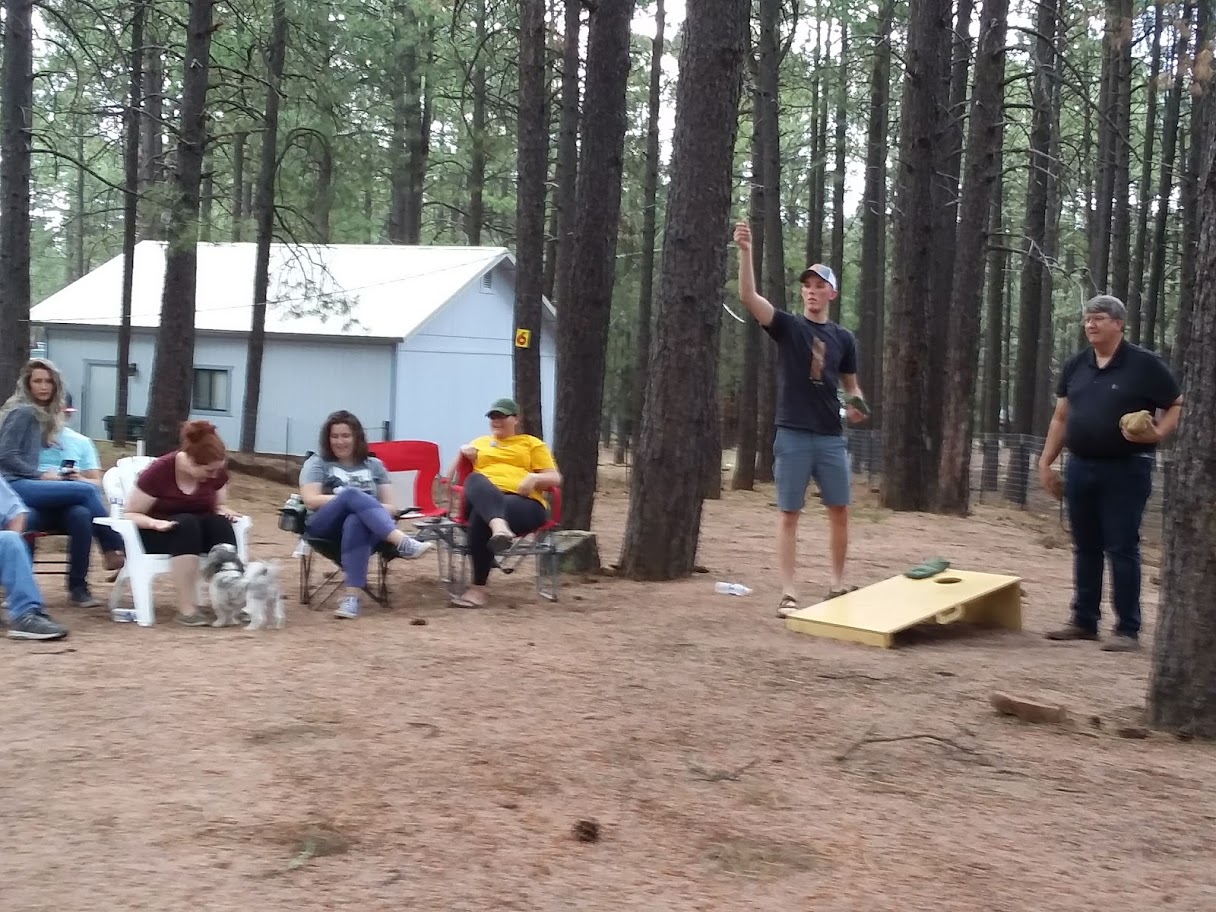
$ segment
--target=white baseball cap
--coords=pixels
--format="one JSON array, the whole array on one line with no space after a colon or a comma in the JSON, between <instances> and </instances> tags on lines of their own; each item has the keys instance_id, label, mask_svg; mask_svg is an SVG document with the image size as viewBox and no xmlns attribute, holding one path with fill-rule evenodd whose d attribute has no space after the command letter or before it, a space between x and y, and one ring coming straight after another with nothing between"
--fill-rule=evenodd
<instances>
[{"instance_id":1,"label":"white baseball cap","mask_svg":"<svg viewBox=\"0 0 1216 912\"><path fill-rule=\"evenodd\" d=\"M834 272L830 267L823 264L813 264L804 270L800 276L799 280L800 284L805 282L812 274L817 275L830 285L834 291L838 291L838 284L836 276Z\"/></svg>"}]
</instances>

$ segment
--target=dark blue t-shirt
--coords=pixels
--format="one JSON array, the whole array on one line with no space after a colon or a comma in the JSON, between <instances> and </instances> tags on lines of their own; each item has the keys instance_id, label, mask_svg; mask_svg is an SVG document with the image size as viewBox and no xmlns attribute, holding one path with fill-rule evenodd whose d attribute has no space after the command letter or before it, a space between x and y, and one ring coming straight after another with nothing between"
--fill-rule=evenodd
<instances>
[{"instance_id":1,"label":"dark blue t-shirt","mask_svg":"<svg viewBox=\"0 0 1216 912\"><path fill-rule=\"evenodd\" d=\"M840 374L857 374L856 342L853 333L833 322L815 323L804 316L777 310L771 323L765 329L778 345L777 426L809 431L820 434L840 435L842 431L838 391Z\"/></svg>"}]
</instances>

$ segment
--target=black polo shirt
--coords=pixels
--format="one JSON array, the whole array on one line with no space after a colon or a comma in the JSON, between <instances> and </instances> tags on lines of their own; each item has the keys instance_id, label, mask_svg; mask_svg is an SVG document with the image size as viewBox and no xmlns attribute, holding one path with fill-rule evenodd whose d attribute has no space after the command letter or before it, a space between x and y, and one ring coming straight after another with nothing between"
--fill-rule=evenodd
<instances>
[{"instance_id":1,"label":"black polo shirt","mask_svg":"<svg viewBox=\"0 0 1216 912\"><path fill-rule=\"evenodd\" d=\"M1070 358L1063 368L1057 389L1057 396L1066 398L1069 406L1065 440L1066 449L1078 457L1096 459L1115 459L1155 450L1156 444L1132 443L1123 437L1119 422L1123 415L1143 410L1167 409L1180 397L1180 387L1166 363L1155 353L1123 339L1107 365L1099 369L1094 349L1089 347Z\"/></svg>"}]
</instances>

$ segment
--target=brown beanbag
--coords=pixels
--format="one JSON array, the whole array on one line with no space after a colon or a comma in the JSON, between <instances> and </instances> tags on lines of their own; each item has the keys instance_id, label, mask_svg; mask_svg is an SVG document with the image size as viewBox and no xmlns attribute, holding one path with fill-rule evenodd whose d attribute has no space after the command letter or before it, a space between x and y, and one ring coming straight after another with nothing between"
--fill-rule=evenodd
<instances>
[{"instance_id":1,"label":"brown beanbag","mask_svg":"<svg viewBox=\"0 0 1216 912\"><path fill-rule=\"evenodd\" d=\"M1148 410L1142 410L1137 412L1125 414L1120 420L1120 425L1123 430L1134 437L1140 436L1153 429L1153 416Z\"/></svg>"}]
</instances>

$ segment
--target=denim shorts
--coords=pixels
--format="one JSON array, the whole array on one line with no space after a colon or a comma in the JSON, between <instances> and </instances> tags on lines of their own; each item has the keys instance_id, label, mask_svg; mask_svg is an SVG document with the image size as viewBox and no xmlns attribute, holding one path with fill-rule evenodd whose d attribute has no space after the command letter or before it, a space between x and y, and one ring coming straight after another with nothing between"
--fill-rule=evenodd
<instances>
[{"instance_id":1,"label":"denim shorts","mask_svg":"<svg viewBox=\"0 0 1216 912\"><path fill-rule=\"evenodd\" d=\"M779 509L784 512L798 512L805 506L807 489L812 477L819 486L821 503L829 507L848 506L851 502L851 482L848 445L844 435L828 435L778 426L774 442L774 474Z\"/></svg>"}]
</instances>

